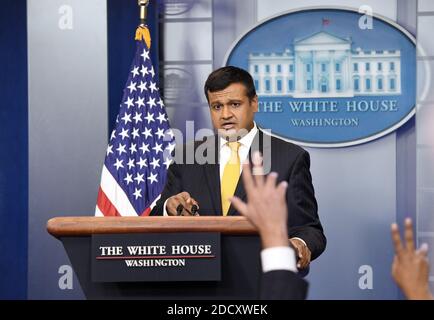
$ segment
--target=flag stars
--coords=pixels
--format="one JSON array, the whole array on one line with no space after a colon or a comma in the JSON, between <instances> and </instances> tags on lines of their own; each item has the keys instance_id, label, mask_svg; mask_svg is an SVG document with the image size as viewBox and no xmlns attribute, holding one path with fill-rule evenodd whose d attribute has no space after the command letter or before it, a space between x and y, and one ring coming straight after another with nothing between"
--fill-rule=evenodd
<instances>
[{"instance_id":1,"label":"flag stars","mask_svg":"<svg viewBox=\"0 0 434 320\"><path fill-rule=\"evenodd\" d=\"M124 181L126 181L126 184L129 185L129 183L133 183L132 176L132 174L127 173L125 179L124 177Z\"/></svg>"},{"instance_id":2,"label":"flag stars","mask_svg":"<svg viewBox=\"0 0 434 320\"><path fill-rule=\"evenodd\" d=\"M142 142L142 146L139 148L142 152L144 155L145 153L150 151L149 148L149 144L144 144L146 143Z\"/></svg>"},{"instance_id":3,"label":"flag stars","mask_svg":"<svg viewBox=\"0 0 434 320\"><path fill-rule=\"evenodd\" d=\"M154 114L152 114L148 112L146 117L145 118L149 125L151 122L155 122L154 118Z\"/></svg>"},{"instance_id":4,"label":"flag stars","mask_svg":"<svg viewBox=\"0 0 434 320\"><path fill-rule=\"evenodd\" d=\"M131 114L125 113L123 117L120 119L123 120L125 125L129 122L132 122L131 118Z\"/></svg>"},{"instance_id":5,"label":"flag stars","mask_svg":"<svg viewBox=\"0 0 434 320\"><path fill-rule=\"evenodd\" d=\"M145 139L149 138L147 137L152 137L151 129L145 127L145 131L142 132L143 135L145 135Z\"/></svg>"},{"instance_id":6,"label":"flag stars","mask_svg":"<svg viewBox=\"0 0 434 320\"><path fill-rule=\"evenodd\" d=\"M155 182L157 183L158 182L157 178L157 174L154 174L151 172L149 177L146 178L150 181L150 185L151 184Z\"/></svg>"},{"instance_id":7,"label":"flag stars","mask_svg":"<svg viewBox=\"0 0 434 320\"><path fill-rule=\"evenodd\" d=\"M160 167L160 163L159 165L160 159L153 158L153 160L150 164L153 168L155 171L156 167Z\"/></svg>"},{"instance_id":8,"label":"flag stars","mask_svg":"<svg viewBox=\"0 0 434 320\"><path fill-rule=\"evenodd\" d=\"M115 166L118 171L119 169L120 168L124 168L123 164L123 160L116 159L116 163L113 165Z\"/></svg>"},{"instance_id":9,"label":"flag stars","mask_svg":"<svg viewBox=\"0 0 434 320\"><path fill-rule=\"evenodd\" d=\"M157 154L160 152L163 152L162 145L163 144L156 143L154 147L151 148L155 151L156 155Z\"/></svg>"},{"instance_id":10,"label":"flag stars","mask_svg":"<svg viewBox=\"0 0 434 320\"><path fill-rule=\"evenodd\" d=\"M142 66L140 72L142 75L142 77L145 77L145 75L149 74L148 68L143 65Z\"/></svg>"},{"instance_id":11,"label":"flag stars","mask_svg":"<svg viewBox=\"0 0 434 320\"><path fill-rule=\"evenodd\" d=\"M154 106L156 106L155 99L156 98L152 98L150 97L148 101L147 102L147 103L152 110L153 105Z\"/></svg>"},{"instance_id":12,"label":"flag stars","mask_svg":"<svg viewBox=\"0 0 434 320\"><path fill-rule=\"evenodd\" d=\"M136 201L139 197L141 198L142 197L141 193L141 189L139 188L135 188L135 192L133 194L135 198Z\"/></svg>"},{"instance_id":13,"label":"flag stars","mask_svg":"<svg viewBox=\"0 0 434 320\"><path fill-rule=\"evenodd\" d=\"M152 94L154 91L158 91L157 86L156 88L156 83L155 83L151 81L149 87L149 88L151 91Z\"/></svg>"},{"instance_id":14,"label":"flag stars","mask_svg":"<svg viewBox=\"0 0 434 320\"><path fill-rule=\"evenodd\" d=\"M159 117L158 115L157 120L159 120L160 124L163 122L166 122L167 121L166 117L164 113L160 113L159 111Z\"/></svg>"},{"instance_id":15,"label":"flag stars","mask_svg":"<svg viewBox=\"0 0 434 320\"><path fill-rule=\"evenodd\" d=\"M130 95L133 91L137 91L136 84L138 83L131 81L129 86L127 87L130 91Z\"/></svg>"},{"instance_id":16,"label":"flag stars","mask_svg":"<svg viewBox=\"0 0 434 320\"><path fill-rule=\"evenodd\" d=\"M135 102L138 108L139 108L145 105L144 103L144 99L143 97L139 97L136 101L137 102Z\"/></svg>"},{"instance_id":17,"label":"flag stars","mask_svg":"<svg viewBox=\"0 0 434 320\"><path fill-rule=\"evenodd\" d=\"M155 76L155 72L153 66L151 66L150 73L153 78Z\"/></svg>"},{"instance_id":18,"label":"flag stars","mask_svg":"<svg viewBox=\"0 0 434 320\"><path fill-rule=\"evenodd\" d=\"M124 128L122 130L118 135L122 136L122 140L124 140L124 139L129 137L128 130Z\"/></svg>"},{"instance_id":19,"label":"flag stars","mask_svg":"<svg viewBox=\"0 0 434 320\"><path fill-rule=\"evenodd\" d=\"M170 152L168 153L172 153L175 147L175 143L171 143L165 148Z\"/></svg>"},{"instance_id":20,"label":"flag stars","mask_svg":"<svg viewBox=\"0 0 434 320\"><path fill-rule=\"evenodd\" d=\"M142 167L147 167L147 163L145 162L147 162L145 158L141 158L140 156L140 161L136 162L136 164L140 166L140 169L144 168Z\"/></svg>"},{"instance_id":21,"label":"flag stars","mask_svg":"<svg viewBox=\"0 0 434 320\"><path fill-rule=\"evenodd\" d=\"M126 99L128 100L123 103L126 104L128 109L133 106L134 106L133 99L130 97L129 97Z\"/></svg>"},{"instance_id":22,"label":"flag stars","mask_svg":"<svg viewBox=\"0 0 434 320\"><path fill-rule=\"evenodd\" d=\"M132 134L133 138L138 138L140 136L139 131L139 129L137 128L133 128ZM141 119L140 120L141 122Z\"/></svg>"},{"instance_id":23,"label":"flag stars","mask_svg":"<svg viewBox=\"0 0 434 320\"><path fill-rule=\"evenodd\" d=\"M163 139L165 135L164 133L164 129L160 128L158 128L156 134L157 135L159 139Z\"/></svg>"},{"instance_id":24,"label":"flag stars","mask_svg":"<svg viewBox=\"0 0 434 320\"><path fill-rule=\"evenodd\" d=\"M122 155L122 153L126 153L126 149L125 151L126 145L124 145L120 143L119 144L119 145L117 149L115 150L117 150L119 155Z\"/></svg>"},{"instance_id":25,"label":"flag stars","mask_svg":"<svg viewBox=\"0 0 434 320\"><path fill-rule=\"evenodd\" d=\"M167 157L164 162L163 164L165 165L166 169L168 169L172 162L171 158Z\"/></svg>"},{"instance_id":26,"label":"flag stars","mask_svg":"<svg viewBox=\"0 0 434 320\"><path fill-rule=\"evenodd\" d=\"M129 158L129 160L127 164L129 170L130 169L132 168L135 167L134 160L133 158Z\"/></svg>"},{"instance_id":27,"label":"flag stars","mask_svg":"<svg viewBox=\"0 0 434 320\"><path fill-rule=\"evenodd\" d=\"M111 133L110 141L111 140L112 140L116 138L115 131L116 133L116 129L114 129Z\"/></svg>"},{"instance_id":28,"label":"flag stars","mask_svg":"<svg viewBox=\"0 0 434 320\"><path fill-rule=\"evenodd\" d=\"M145 49L144 49L142 54L141 55L145 61L151 58L149 56L149 51L148 51Z\"/></svg>"},{"instance_id":29,"label":"flag stars","mask_svg":"<svg viewBox=\"0 0 434 320\"><path fill-rule=\"evenodd\" d=\"M172 130L170 129L169 128L166 132L166 133L172 140L174 138L174 134Z\"/></svg>"},{"instance_id":30,"label":"flag stars","mask_svg":"<svg viewBox=\"0 0 434 320\"><path fill-rule=\"evenodd\" d=\"M135 178L133 179L136 180L136 183L139 184L142 182L144 182L143 176L145 175L143 174L141 174L137 173Z\"/></svg>"},{"instance_id":31,"label":"flag stars","mask_svg":"<svg viewBox=\"0 0 434 320\"><path fill-rule=\"evenodd\" d=\"M136 124L139 122L142 122L141 114L137 112L136 112L134 117L133 118Z\"/></svg>"},{"instance_id":32,"label":"flag stars","mask_svg":"<svg viewBox=\"0 0 434 320\"><path fill-rule=\"evenodd\" d=\"M135 152L137 152L136 146L138 145L134 143L132 143L129 148L129 150L132 156Z\"/></svg>"},{"instance_id":33,"label":"flag stars","mask_svg":"<svg viewBox=\"0 0 434 320\"><path fill-rule=\"evenodd\" d=\"M157 103L162 109L164 106L164 105L163 101L160 97L159 100Z\"/></svg>"},{"instance_id":34,"label":"flag stars","mask_svg":"<svg viewBox=\"0 0 434 320\"><path fill-rule=\"evenodd\" d=\"M135 66L131 72L133 76L133 79L134 77L139 75L139 67L137 66Z\"/></svg>"},{"instance_id":35,"label":"flag stars","mask_svg":"<svg viewBox=\"0 0 434 320\"><path fill-rule=\"evenodd\" d=\"M106 156L110 156L108 155L113 153L112 149L114 147L112 145L108 145L106 152Z\"/></svg>"},{"instance_id":36,"label":"flag stars","mask_svg":"<svg viewBox=\"0 0 434 320\"><path fill-rule=\"evenodd\" d=\"M147 89L146 82L141 81L139 86L137 87L139 88L141 93L146 90L147 92Z\"/></svg>"}]
</instances>

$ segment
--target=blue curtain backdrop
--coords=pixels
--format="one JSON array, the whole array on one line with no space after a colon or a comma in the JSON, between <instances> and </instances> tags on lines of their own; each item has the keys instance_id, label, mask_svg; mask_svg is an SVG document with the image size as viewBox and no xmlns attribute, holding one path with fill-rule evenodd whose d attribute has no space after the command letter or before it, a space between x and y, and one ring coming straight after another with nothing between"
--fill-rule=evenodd
<instances>
[{"instance_id":1,"label":"blue curtain backdrop","mask_svg":"<svg viewBox=\"0 0 434 320\"><path fill-rule=\"evenodd\" d=\"M3 0L1 4L0 15L0 121L1 128L0 141L1 150L0 155L0 276L0 299L25 299L27 295L27 263L28 197L28 120L27 67L27 25L26 0Z\"/></svg>"},{"instance_id":2,"label":"blue curtain backdrop","mask_svg":"<svg viewBox=\"0 0 434 320\"><path fill-rule=\"evenodd\" d=\"M137 4L137 0L107 0L108 47L108 73L109 113L108 126L110 134L114 126L116 117L118 113L123 91L135 52L136 44L134 39L135 35L135 31L140 22L139 17L139 9ZM150 29L152 42L151 47L151 57L156 74L158 74L158 15L159 1L151 0L147 11L147 23Z\"/></svg>"}]
</instances>

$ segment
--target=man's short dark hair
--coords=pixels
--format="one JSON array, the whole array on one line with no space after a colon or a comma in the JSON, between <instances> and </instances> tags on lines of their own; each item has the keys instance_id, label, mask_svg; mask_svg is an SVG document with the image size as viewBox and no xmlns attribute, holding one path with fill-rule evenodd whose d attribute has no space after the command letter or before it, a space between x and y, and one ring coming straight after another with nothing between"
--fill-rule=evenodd
<instances>
[{"instance_id":1,"label":"man's short dark hair","mask_svg":"<svg viewBox=\"0 0 434 320\"><path fill-rule=\"evenodd\" d=\"M246 94L250 100L256 96L256 92L252 76L245 70L237 67L231 66L225 66L214 71L209 75L205 83L204 88L205 95L208 101L208 92L213 92L220 91L226 88L230 85L234 83L240 83L244 85L246 89Z\"/></svg>"}]
</instances>

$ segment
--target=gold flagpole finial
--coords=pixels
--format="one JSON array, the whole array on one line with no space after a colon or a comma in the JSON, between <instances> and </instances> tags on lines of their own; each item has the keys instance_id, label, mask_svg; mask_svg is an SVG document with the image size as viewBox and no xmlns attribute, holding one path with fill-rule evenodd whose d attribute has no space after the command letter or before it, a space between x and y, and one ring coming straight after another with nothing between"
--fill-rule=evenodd
<instances>
[{"instance_id":1,"label":"gold flagpole finial","mask_svg":"<svg viewBox=\"0 0 434 320\"><path fill-rule=\"evenodd\" d=\"M138 4L140 7L140 24L143 26L147 25L146 24L147 12L147 7L149 3L149 0L138 0Z\"/></svg>"},{"instance_id":2,"label":"gold flagpole finial","mask_svg":"<svg viewBox=\"0 0 434 320\"><path fill-rule=\"evenodd\" d=\"M141 41L145 41L146 44L149 50L151 43L150 32L146 24L147 12L147 7L149 4L149 0L138 0L138 4L140 8L140 24L136 31L135 39Z\"/></svg>"}]
</instances>

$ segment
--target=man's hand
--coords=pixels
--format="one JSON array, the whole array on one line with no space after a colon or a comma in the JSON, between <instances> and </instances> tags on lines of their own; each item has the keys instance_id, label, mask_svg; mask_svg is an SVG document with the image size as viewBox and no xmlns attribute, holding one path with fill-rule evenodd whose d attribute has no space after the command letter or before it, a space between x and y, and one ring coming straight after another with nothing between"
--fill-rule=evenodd
<instances>
[{"instance_id":1,"label":"man's hand","mask_svg":"<svg viewBox=\"0 0 434 320\"><path fill-rule=\"evenodd\" d=\"M263 248L282 246L288 246L287 217L287 206L285 196L288 182L284 181L276 186L277 178L277 173L272 172L265 179L262 166L254 161L254 176L248 163L243 165L243 170L242 177L248 200L247 204L235 196L230 200L236 209L252 223L258 230L261 237Z\"/></svg>"},{"instance_id":2,"label":"man's hand","mask_svg":"<svg viewBox=\"0 0 434 320\"><path fill-rule=\"evenodd\" d=\"M193 215L192 212L192 206L195 205L199 208L199 204L198 203L195 199L191 198L190 194L187 192L182 192L169 198L168 199L166 205L166 210L168 214L168 215L172 216L181 215L185 216L189 216ZM181 208L180 205L182 206L182 210L177 210ZM198 215L197 213L194 215Z\"/></svg>"},{"instance_id":3,"label":"man's hand","mask_svg":"<svg viewBox=\"0 0 434 320\"><path fill-rule=\"evenodd\" d=\"M434 299L429 290L429 266L427 258L427 246L423 244L419 250L415 250L413 232L411 219L405 219L404 241L405 247L402 243L398 227L396 223L392 224L391 229L393 244L394 244L395 254L394 260L392 266L392 275L394 279L408 299L415 299L419 300L424 299Z\"/></svg>"},{"instance_id":4,"label":"man's hand","mask_svg":"<svg viewBox=\"0 0 434 320\"><path fill-rule=\"evenodd\" d=\"M303 242L296 238L292 238L289 240L291 245L295 248L297 257L298 257L297 268L302 269L306 268L310 264L311 258L311 252L310 250Z\"/></svg>"}]
</instances>

